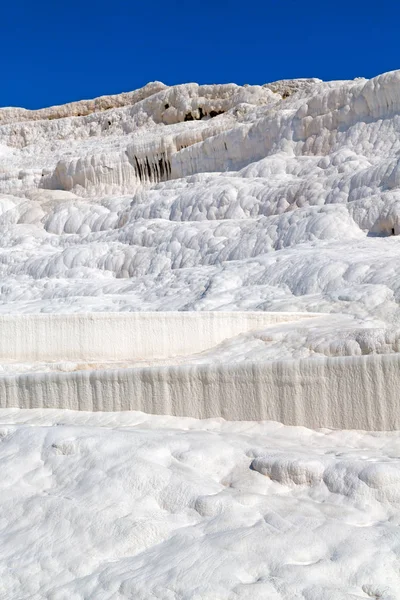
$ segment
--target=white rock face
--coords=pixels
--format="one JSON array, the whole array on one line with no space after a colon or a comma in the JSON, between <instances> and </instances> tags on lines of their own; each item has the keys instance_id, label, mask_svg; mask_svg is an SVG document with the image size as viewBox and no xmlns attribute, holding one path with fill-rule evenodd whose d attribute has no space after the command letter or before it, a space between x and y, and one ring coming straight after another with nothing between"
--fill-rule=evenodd
<instances>
[{"instance_id":1,"label":"white rock face","mask_svg":"<svg viewBox=\"0 0 400 600\"><path fill-rule=\"evenodd\" d=\"M399 387L400 383L400 332L342 315L330 316L306 313L250 311L180 312L165 312L0 315L0 408L58 408L100 411L142 410L147 413L207 418L223 417L229 420L273 420L289 425L374 430L400 429Z\"/></svg>"},{"instance_id":2,"label":"white rock face","mask_svg":"<svg viewBox=\"0 0 400 600\"><path fill-rule=\"evenodd\" d=\"M0 313L69 313L137 311L273 311L347 313L348 317L324 318L315 323L273 327L232 339L215 348L193 348L184 361L197 363L231 363L398 353L400 342L399 190L398 159L400 152L400 71L365 80L325 82L316 79L288 81L256 86L186 84L170 88L156 81L134 92L34 111L0 108ZM28 370L29 350L22 354L23 335L11 358L20 362L0 366L4 372ZM43 355L32 369L54 370ZM88 357L100 364L108 358Z\"/></svg>"},{"instance_id":3,"label":"white rock face","mask_svg":"<svg viewBox=\"0 0 400 600\"><path fill-rule=\"evenodd\" d=\"M400 71L365 80L329 82L302 80L255 86L189 84L171 87L155 82L135 92L36 111L0 108L0 312L69 312L139 310L257 310L347 312L364 319L369 316L398 327L400 286L399 237Z\"/></svg>"},{"instance_id":4,"label":"white rock face","mask_svg":"<svg viewBox=\"0 0 400 600\"><path fill-rule=\"evenodd\" d=\"M49 361L73 360L84 361L139 361L166 360L178 357L193 362L193 355L201 353L198 362L205 358L204 351L208 351L227 339L248 334L251 339L257 330L300 321L307 329L306 320L320 316L307 313L268 313L260 311L232 312L177 312L167 311L150 313L114 313L66 314L0 315L0 360ZM345 319L341 318L335 321L344 325ZM350 327L356 326L354 320L350 318Z\"/></svg>"},{"instance_id":5,"label":"white rock face","mask_svg":"<svg viewBox=\"0 0 400 600\"><path fill-rule=\"evenodd\" d=\"M364 598L399 599L399 433L319 430L283 426L275 422L226 422L222 419L269 419L319 427L399 429L400 271L400 71L365 80L326 82L315 80L284 81L262 86L208 85L166 86L156 81L134 92L35 111L0 108L0 383L0 406L37 409L0 408L0 597L9 600L341 600ZM187 313L165 336L166 349L147 328L145 311L178 311ZM325 313L319 317L287 322L265 322L265 311ZM131 412L93 413L51 410L42 407L116 411L125 408L179 414L180 418ZM191 318L198 328L210 318L216 320L195 339L186 327ZM131 356L129 323L136 321L141 338ZM144 318L122 316L82 317L82 313L137 312ZM93 319L106 323L89 338L78 337ZM220 317L194 316L189 311L218 311ZM241 312L255 310L257 327ZM186 355L170 357L168 350L178 352L183 340ZM206 420L184 419L182 415L196 415ZM152 356L140 357L151 346Z\"/></svg>"}]
</instances>

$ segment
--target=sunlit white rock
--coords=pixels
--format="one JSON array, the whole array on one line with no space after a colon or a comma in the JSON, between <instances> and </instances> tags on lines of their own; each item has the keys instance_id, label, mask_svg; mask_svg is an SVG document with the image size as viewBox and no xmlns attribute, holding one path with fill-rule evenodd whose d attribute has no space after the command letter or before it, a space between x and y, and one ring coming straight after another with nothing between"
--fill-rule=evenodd
<instances>
[{"instance_id":1,"label":"sunlit white rock","mask_svg":"<svg viewBox=\"0 0 400 600\"><path fill-rule=\"evenodd\" d=\"M191 309L197 310L238 309L346 312L364 318L367 314L387 322L399 323L400 264L397 258L400 209L398 172L400 88L398 71L367 80L328 82L302 80L247 87L231 85L199 86L195 84L168 87L156 82L131 93L31 112L20 109L0 109L0 209L0 311L41 312Z\"/></svg>"}]
</instances>

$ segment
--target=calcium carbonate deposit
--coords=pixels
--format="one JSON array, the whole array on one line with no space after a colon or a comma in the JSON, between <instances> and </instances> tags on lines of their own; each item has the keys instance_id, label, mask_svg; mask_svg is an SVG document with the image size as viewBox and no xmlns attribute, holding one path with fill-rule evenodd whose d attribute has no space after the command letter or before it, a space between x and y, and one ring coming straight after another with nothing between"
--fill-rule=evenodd
<instances>
[{"instance_id":1,"label":"calcium carbonate deposit","mask_svg":"<svg viewBox=\"0 0 400 600\"><path fill-rule=\"evenodd\" d=\"M400 71L367 80L328 82L302 80L257 86L216 85L202 86L192 84L170 87L155 82L134 93L32 112L19 109L0 109L0 231L0 311L5 312L66 312L138 310L258 310L342 312L392 323L391 328L399 322L400 263L397 259L400 206Z\"/></svg>"},{"instance_id":2,"label":"calcium carbonate deposit","mask_svg":"<svg viewBox=\"0 0 400 600\"><path fill-rule=\"evenodd\" d=\"M185 84L169 87L157 81L133 92L33 111L17 108L0 108L0 407L0 422L0 597L9 600L336 600L371 598L389 600L400 599L400 433L354 431L348 428L400 430L400 70L367 80L323 82L317 79L289 80L255 86ZM323 429L287 426L275 422L225 421L220 418L272 418L290 425L309 425ZM167 413L157 417L124 408ZM291 313L282 320L267 315L271 312ZM51 410L44 407L80 408L84 411ZM162 332L158 341L154 324L163 322ZM198 421L186 415L215 417ZM121 412L84 412L99 409Z\"/></svg>"}]
</instances>

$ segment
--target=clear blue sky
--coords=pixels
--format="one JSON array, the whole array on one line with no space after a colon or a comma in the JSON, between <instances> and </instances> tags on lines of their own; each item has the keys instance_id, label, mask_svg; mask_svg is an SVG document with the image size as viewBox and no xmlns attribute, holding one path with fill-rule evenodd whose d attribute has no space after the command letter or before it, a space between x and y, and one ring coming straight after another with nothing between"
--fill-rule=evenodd
<instances>
[{"instance_id":1,"label":"clear blue sky","mask_svg":"<svg viewBox=\"0 0 400 600\"><path fill-rule=\"evenodd\" d=\"M345 79L360 76L371 77L382 72L400 68L400 47L399 40L400 0L339 0L331 1L302 0L202 0L197 2L182 0L66 0L0 0L0 106L22 106L34 108L134 89L154 80L172 84L196 81L200 83L233 82L240 83L263 83L277 79L314 76L324 79Z\"/></svg>"}]
</instances>

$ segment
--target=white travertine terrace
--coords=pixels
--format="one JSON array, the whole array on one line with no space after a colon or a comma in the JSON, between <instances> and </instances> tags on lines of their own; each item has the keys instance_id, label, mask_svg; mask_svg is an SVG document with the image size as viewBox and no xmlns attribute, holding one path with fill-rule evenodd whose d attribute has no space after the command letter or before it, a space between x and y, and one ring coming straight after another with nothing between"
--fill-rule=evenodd
<instances>
[{"instance_id":1,"label":"white travertine terrace","mask_svg":"<svg viewBox=\"0 0 400 600\"><path fill-rule=\"evenodd\" d=\"M0 108L0 599L17 600L313 600L399 599L400 437L400 71L365 80L326 82L305 79L254 86L184 84L172 87L156 82L134 92L34 111Z\"/></svg>"},{"instance_id":2,"label":"white travertine terrace","mask_svg":"<svg viewBox=\"0 0 400 600\"><path fill-rule=\"evenodd\" d=\"M199 418L223 417L232 420L276 420L285 424L318 427L391 430L400 428L400 401L398 393L400 376L400 355L396 351L400 338L392 338L392 347L386 344L385 354L375 354L382 345L382 332L375 329L361 329L358 335L350 335L357 329L353 321L333 317L332 327L342 327L342 338L335 347L321 343L326 335L320 333L327 316L295 313L235 312L161 312L157 313L106 313L51 315L0 315L0 359L3 373L0 377L0 408L64 408L87 411L138 410L155 414L166 414ZM290 339L293 353L297 340L311 351L307 358L281 359L274 346L275 337L283 349ZM263 349L264 361L254 360L254 354L236 359L237 348L250 348L255 344L272 345L272 357Z\"/></svg>"},{"instance_id":3,"label":"white travertine terrace","mask_svg":"<svg viewBox=\"0 0 400 600\"><path fill-rule=\"evenodd\" d=\"M369 316L397 326L400 321L397 299L400 295L400 267L397 256L400 211L398 166L399 144L400 72L391 72L370 80L340 81L299 80L256 86L186 84L170 87L155 82L136 92L36 111L0 108L0 312L69 312L139 310L249 310L341 312L364 318Z\"/></svg>"},{"instance_id":4,"label":"white travertine terrace","mask_svg":"<svg viewBox=\"0 0 400 600\"><path fill-rule=\"evenodd\" d=\"M148 414L171 415L203 419L222 417L230 421L250 421L271 420L286 424L314 428L353 429L381 431L400 430L399 372L400 368L400 355L377 355L357 357L323 358L316 360L300 360L212 365L180 365L130 369L124 368L101 370L80 370L76 372L62 372L15 374L0 377L0 408L43 408L91 411L141 411Z\"/></svg>"},{"instance_id":5,"label":"white travertine terrace","mask_svg":"<svg viewBox=\"0 0 400 600\"><path fill-rule=\"evenodd\" d=\"M210 349L229 338L277 324L300 321L315 316L307 313L272 313L247 311L247 312L185 312L64 314L0 315L0 361L4 360L34 362L71 360L82 361L148 361L193 355Z\"/></svg>"},{"instance_id":6,"label":"white travertine terrace","mask_svg":"<svg viewBox=\"0 0 400 600\"><path fill-rule=\"evenodd\" d=\"M4 320L4 334L1 370L4 378L41 377L78 381L83 370L103 373L102 380L106 382L111 366L126 373L133 368L155 368L154 376L162 379L158 369L214 370L213 380L228 367L248 374L250 364L265 364L266 373L275 364L325 364L323 379L330 382L331 365L342 365L360 374L366 363L381 373L400 350L400 264L398 260L400 223L400 71L365 80L325 82L315 79L285 81L255 86L185 84L171 87L155 82L133 92L33 111L15 108L0 108L0 314L25 315ZM90 336L79 315L89 313L140 313L166 311L220 312L219 336L197 334L198 346L177 348L175 339L166 337L162 357L146 351L132 359L123 353L129 329L106 329L107 316ZM321 318L242 329L241 312L322 313ZM70 322L80 324L71 346L60 325L60 342L36 328L38 322L52 324L61 316L33 318L37 313L77 314ZM333 408L341 398L333 396L332 415L315 419L337 426L374 423L380 428L390 421L352 419L347 408ZM295 410L278 418L310 424L307 410ZM36 357L33 345L37 337L48 347L48 356ZM228 311L235 311L236 329L222 320ZM92 356L82 339L96 340L97 352ZM219 413L229 417L219 391ZM27 346L18 337L24 326ZM389 405L394 383L387 386ZM265 414L261 409L252 413L255 419ZM203 403L202 391L192 393ZM292 378L301 378L296 365ZM322 394L322 387L315 384L316 393Z\"/></svg>"}]
</instances>

